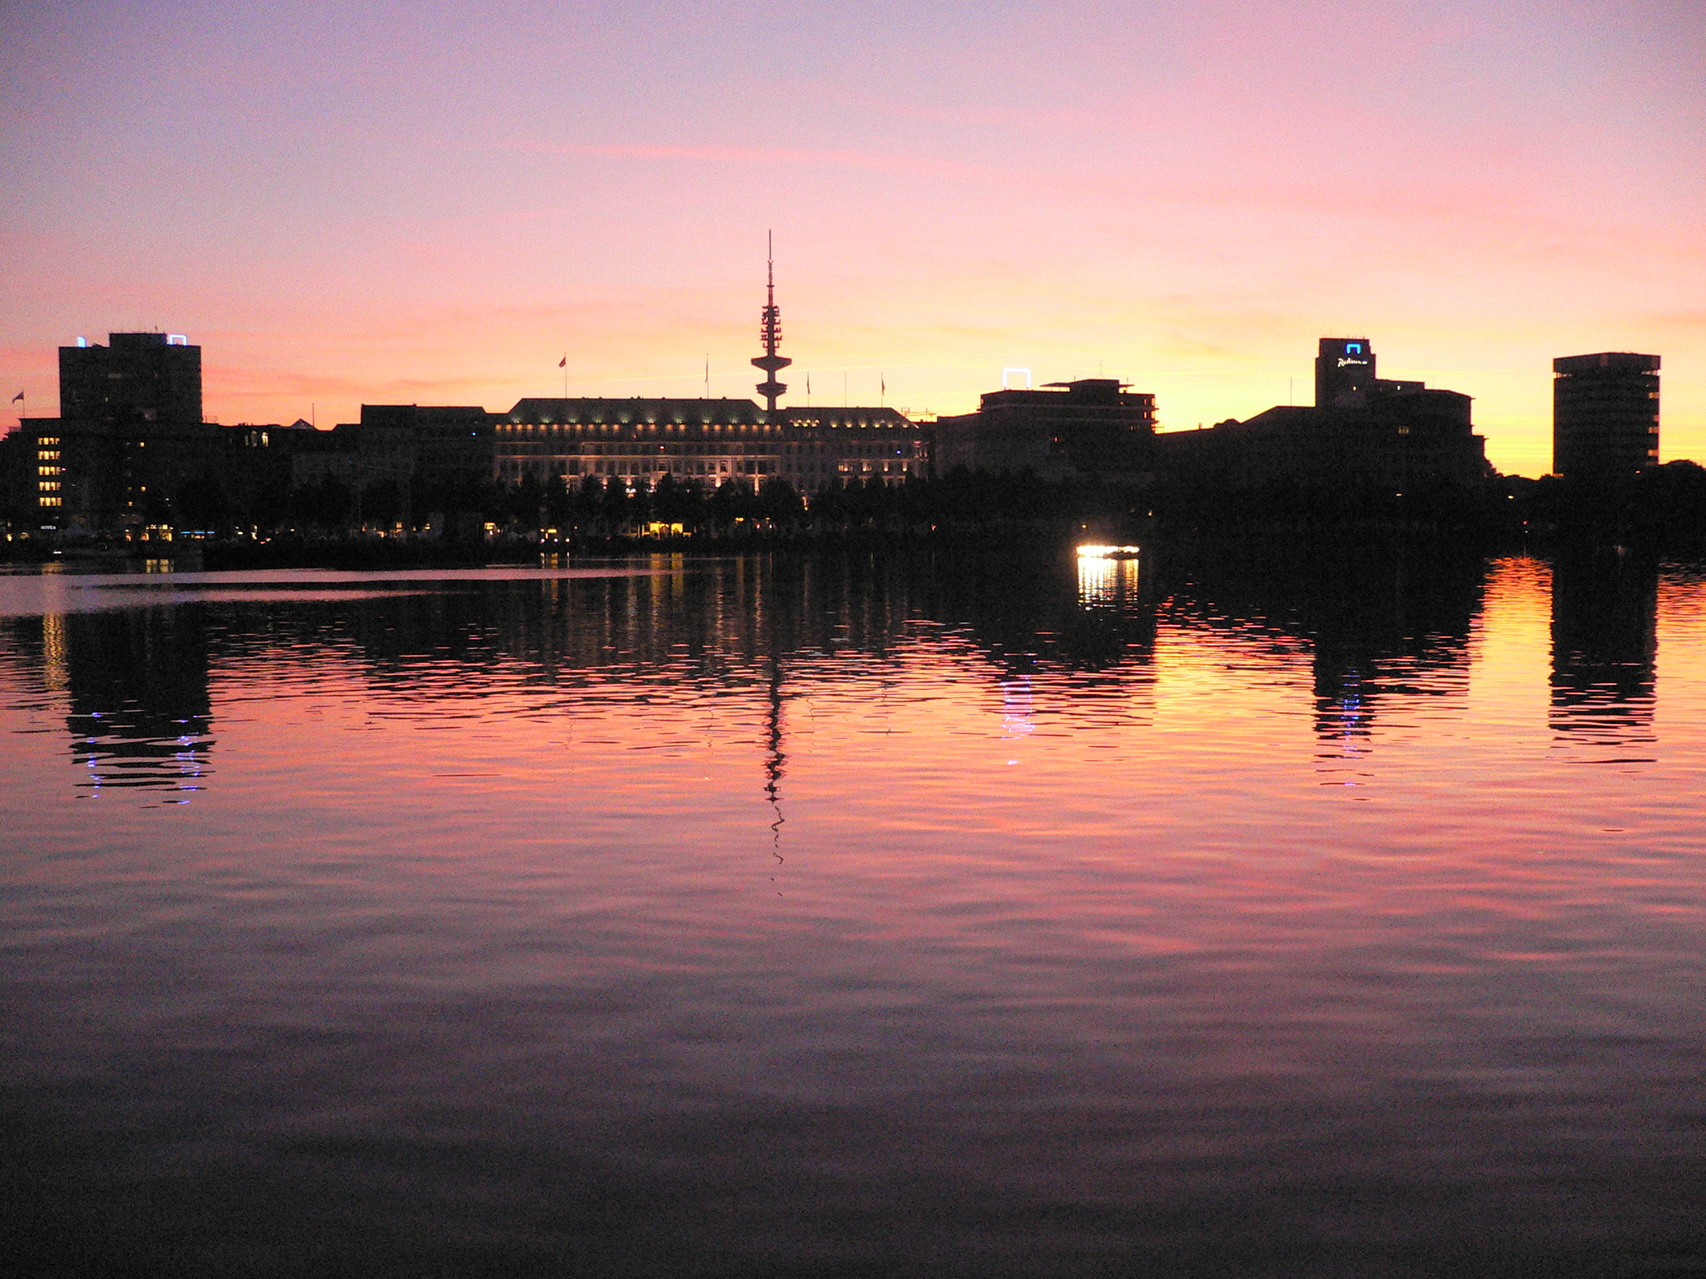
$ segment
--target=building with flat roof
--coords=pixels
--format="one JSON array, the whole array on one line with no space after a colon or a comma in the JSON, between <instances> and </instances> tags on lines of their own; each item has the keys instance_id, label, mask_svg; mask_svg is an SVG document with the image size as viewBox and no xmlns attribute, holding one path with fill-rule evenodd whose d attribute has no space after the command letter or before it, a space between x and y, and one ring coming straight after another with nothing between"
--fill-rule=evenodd
<instances>
[{"instance_id":1,"label":"building with flat roof","mask_svg":"<svg viewBox=\"0 0 1706 1279\"><path fill-rule=\"evenodd\" d=\"M76 345L59 347L60 415L62 421L128 423L200 423L202 419L202 351L181 335L145 332L110 334L108 346L91 345L80 339Z\"/></svg>"},{"instance_id":2,"label":"building with flat roof","mask_svg":"<svg viewBox=\"0 0 1706 1279\"><path fill-rule=\"evenodd\" d=\"M631 490L652 489L664 478L714 488L731 481L758 490L767 479L777 478L806 494L858 480L893 484L923 473L929 458L924 430L893 408L867 407L763 409L749 399L644 398L582 398L527 398L493 419L493 474L500 483L519 484L525 476L543 484L589 476L622 483Z\"/></svg>"},{"instance_id":3,"label":"building with flat roof","mask_svg":"<svg viewBox=\"0 0 1706 1279\"><path fill-rule=\"evenodd\" d=\"M60 416L53 419L28 419L21 425L36 455L38 525L73 532L133 534L164 516L169 493L210 467L219 429L202 421L201 349L182 336L156 333L112 333L106 347L79 339L76 345L59 348Z\"/></svg>"},{"instance_id":4,"label":"building with flat roof","mask_svg":"<svg viewBox=\"0 0 1706 1279\"><path fill-rule=\"evenodd\" d=\"M1380 378L1376 375L1377 359L1368 338L1321 338L1319 342L1315 368L1315 407L1320 408L1362 408L1373 399L1422 390L1424 383Z\"/></svg>"},{"instance_id":5,"label":"building with flat roof","mask_svg":"<svg viewBox=\"0 0 1706 1279\"><path fill-rule=\"evenodd\" d=\"M1095 476L1112 477L1140 472L1148 468L1155 427L1155 396L1131 391L1117 379L1095 378L1046 384L1038 389L1004 389L984 394L975 413L939 418L934 425L935 465L939 474L958 468L993 473L1032 473L1048 481Z\"/></svg>"},{"instance_id":6,"label":"building with flat roof","mask_svg":"<svg viewBox=\"0 0 1706 1279\"><path fill-rule=\"evenodd\" d=\"M1155 440L1162 467L1181 479L1235 491L1272 486L1385 490L1395 493L1444 485L1471 485L1486 477L1485 439L1473 432L1471 396L1428 387L1422 382L1376 378L1374 353L1366 339L1321 339L1316 364L1316 405L1276 406L1243 421L1229 420L1210 428L1161 434Z\"/></svg>"},{"instance_id":7,"label":"building with flat roof","mask_svg":"<svg viewBox=\"0 0 1706 1279\"><path fill-rule=\"evenodd\" d=\"M1588 481L1628 477L1658 465L1660 421L1659 356L1624 352L1605 352L1554 359L1554 473L1566 479Z\"/></svg>"}]
</instances>

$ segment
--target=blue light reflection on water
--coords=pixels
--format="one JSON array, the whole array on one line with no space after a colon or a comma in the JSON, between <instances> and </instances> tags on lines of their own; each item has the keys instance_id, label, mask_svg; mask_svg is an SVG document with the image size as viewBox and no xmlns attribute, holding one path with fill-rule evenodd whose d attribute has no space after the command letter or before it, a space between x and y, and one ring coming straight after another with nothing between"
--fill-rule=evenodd
<instances>
[{"instance_id":1,"label":"blue light reflection on water","mask_svg":"<svg viewBox=\"0 0 1706 1279\"><path fill-rule=\"evenodd\" d=\"M380 1273L488 1265L521 1271L1057 1273L1163 1265L1183 1273L1602 1273L1700 1260L1690 1194L1701 1182L1703 900L1699 814L1706 635L1698 575L1592 564L1370 565L1278 580L1228 564L1182 565L1161 583L1085 584L1068 568L744 559L634 578L476 577L397 585L365 598L305 583L131 608L13 617L0 640L8 776L4 1100L28 1215L76 1259L283 1273L356 1249ZM133 782L77 804L90 772Z\"/></svg>"}]
</instances>

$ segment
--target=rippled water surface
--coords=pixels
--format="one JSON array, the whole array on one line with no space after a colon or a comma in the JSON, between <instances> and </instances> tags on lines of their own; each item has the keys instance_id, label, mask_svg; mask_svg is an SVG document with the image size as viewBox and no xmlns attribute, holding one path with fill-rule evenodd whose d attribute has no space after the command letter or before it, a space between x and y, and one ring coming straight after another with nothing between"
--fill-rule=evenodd
<instances>
[{"instance_id":1,"label":"rippled water surface","mask_svg":"<svg viewBox=\"0 0 1706 1279\"><path fill-rule=\"evenodd\" d=\"M1 1166L21 1254L33 1273L282 1274L1528 1275L1706 1273L1706 576L1632 557L1305 556L1274 552L1118 562L833 558L658 559L548 571L0 576Z\"/></svg>"}]
</instances>

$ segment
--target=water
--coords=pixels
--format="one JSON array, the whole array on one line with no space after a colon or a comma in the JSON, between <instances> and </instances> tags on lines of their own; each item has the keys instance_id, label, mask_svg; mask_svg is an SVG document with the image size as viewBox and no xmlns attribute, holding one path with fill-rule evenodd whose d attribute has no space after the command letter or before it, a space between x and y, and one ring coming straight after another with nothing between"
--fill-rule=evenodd
<instances>
[{"instance_id":1,"label":"water","mask_svg":"<svg viewBox=\"0 0 1706 1279\"><path fill-rule=\"evenodd\" d=\"M1144 563L750 558L459 573L0 577L0 875L0 1152L15 1251L31 1273L773 1275L1501 1275L1706 1273L1706 832L1706 574L1612 554L1559 559L1270 553Z\"/></svg>"}]
</instances>

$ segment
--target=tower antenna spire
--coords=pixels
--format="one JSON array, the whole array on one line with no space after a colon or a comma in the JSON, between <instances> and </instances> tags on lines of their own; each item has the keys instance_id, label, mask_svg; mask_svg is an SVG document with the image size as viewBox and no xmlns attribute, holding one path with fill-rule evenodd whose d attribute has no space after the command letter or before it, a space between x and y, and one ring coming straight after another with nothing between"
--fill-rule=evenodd
<instances>
[{"instance_id":1,"label":"tower antenna spire","mask_svg":"<svg viewBox=\"0 0 1706 1279\"><path fill-rule=\"evenodd\" d=\"M792 360L777 353L781 338L779 309L775 301L773 235L771 230L767 235L767 299L761 315L760 339L764 349L764 355L752 359L751 364L768 374L766 379L755 388L766 399L766 412L775 413L777 406L777 398L787 391L787 386L777 380L776 373L791 364Z\"/></svg>"}]
</instances>

